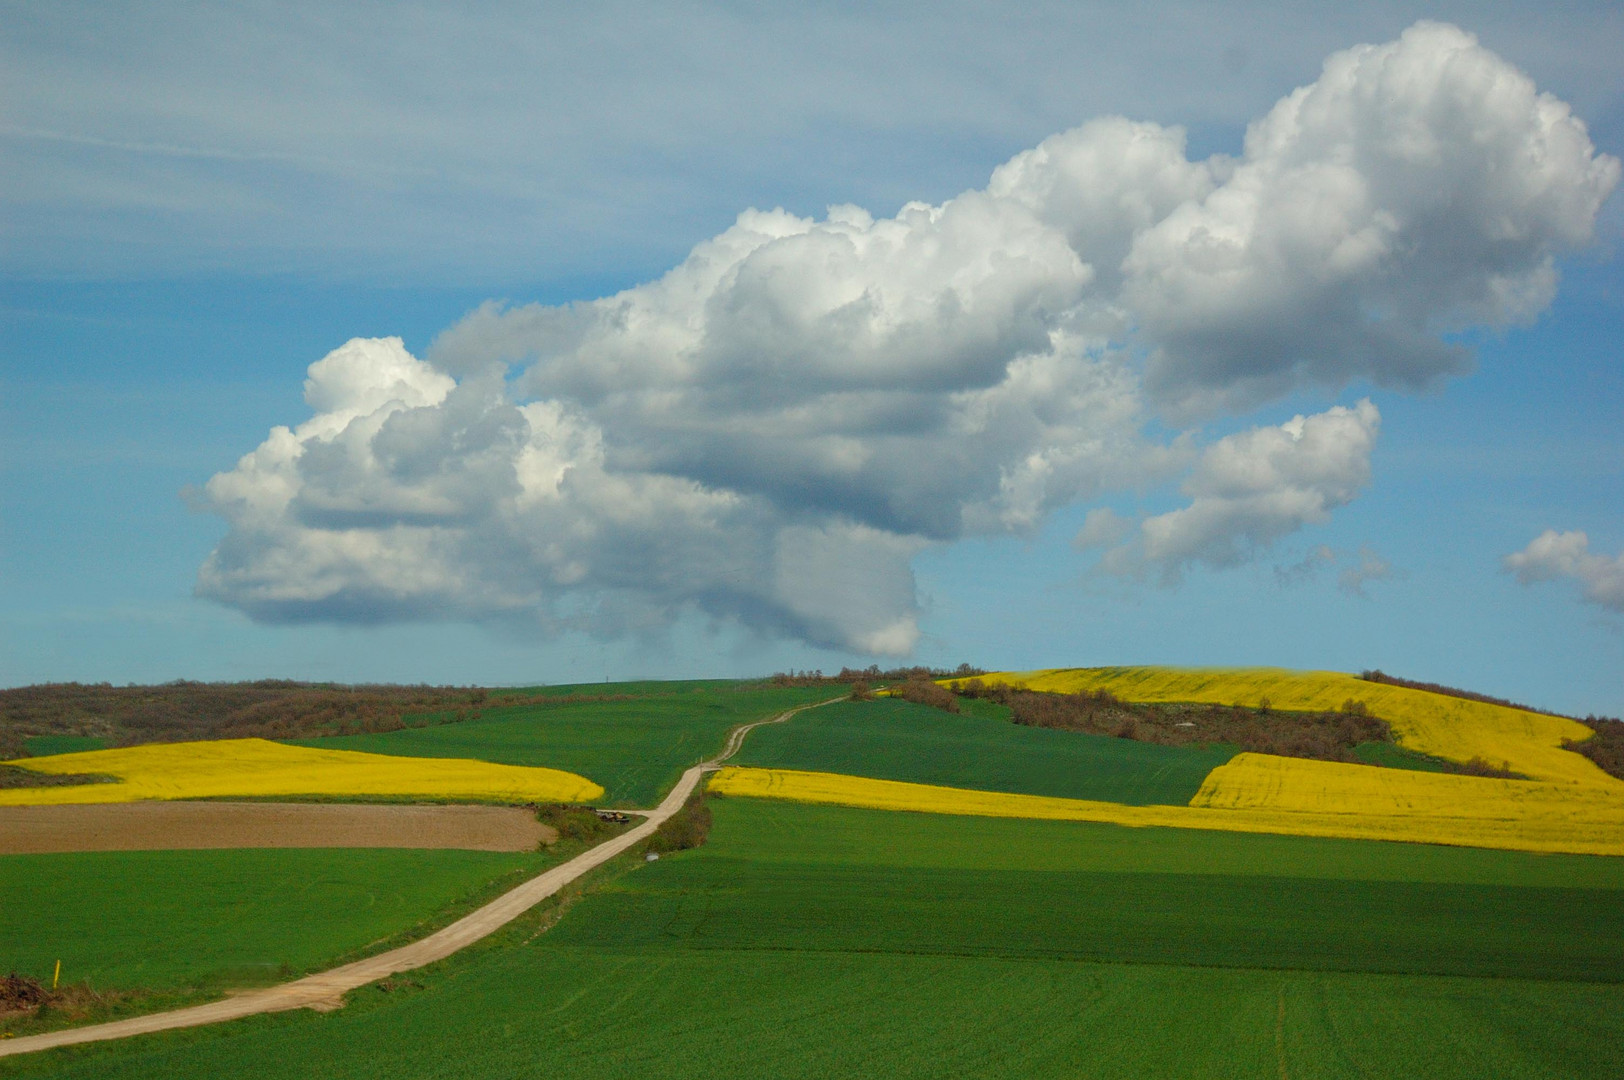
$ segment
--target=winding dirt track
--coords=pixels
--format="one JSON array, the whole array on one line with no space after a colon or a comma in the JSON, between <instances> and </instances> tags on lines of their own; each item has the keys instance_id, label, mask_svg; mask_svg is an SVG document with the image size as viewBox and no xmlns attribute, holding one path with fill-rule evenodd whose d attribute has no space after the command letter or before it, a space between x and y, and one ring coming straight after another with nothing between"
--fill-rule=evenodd
<instances>
[{"instance_id":1,"label":"winding dirt track","mask_svg":"<svg viewBox=\"0 0 1624 1080\"><path fill-rule=\"evenodd\" d=\"M329 1011L342 1007L343 994L385 977L434 963L491 934L577 878L641 842L685 804L705 773L716 769L742 746L745 735L755 727L785 721L796 713L829 701L785 711L774 718L737 727L730 735L721 755L688 769L665 799L651 811L632 811L646 815L644 823L528 881L468 915L425 938L393 950L285 984L247 992L220 1001L113 1022L0 1041L0 1057L226 1021L254 1015L303 1008Z\"/></svg>"}]
</instances>

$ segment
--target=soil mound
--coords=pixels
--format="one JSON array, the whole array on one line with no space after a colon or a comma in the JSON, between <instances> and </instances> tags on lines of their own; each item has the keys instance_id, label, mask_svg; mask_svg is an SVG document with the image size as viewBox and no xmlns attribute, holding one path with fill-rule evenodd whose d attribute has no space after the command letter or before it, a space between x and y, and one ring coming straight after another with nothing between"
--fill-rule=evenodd
<instances>
[{"instance_id":1,"label":"soil mound","mask_svg":"<svg viewBox=\"0 0 1624 1080\"><path fill-rule=\"evenodd\" d=\"M0 979L0 1013L10 1013L30 1010L46 1002L51 994L36 980L12 973Z\"/></svg>"}]
</instances>

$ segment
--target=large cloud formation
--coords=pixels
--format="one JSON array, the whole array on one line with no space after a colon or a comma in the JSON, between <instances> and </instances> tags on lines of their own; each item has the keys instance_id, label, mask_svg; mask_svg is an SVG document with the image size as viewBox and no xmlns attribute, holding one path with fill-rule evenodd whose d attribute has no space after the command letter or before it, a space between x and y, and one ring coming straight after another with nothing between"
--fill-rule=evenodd
<instances>
[{"instance_id":1,"label":"large cloud formation","mask_svg":"<svg viewBox=\"0 0 1624 1080\"><path fill-rule=\"evenodd\" d=\"M823 221L751 210L660 279L604 299L559 307L483 305L416 359L395 339L355 340L311 367L305 397L316 415L295 429L282 428L206 490L231 530L200 572L199 591L265 619L505 618L612 633L655 629L686 609L829 647L905 655L920 633L910 558L929 543L1033 529L1056 507L1167 480L1187 466L1190 507L1138 523L1138 537L1105 556L1118 571L1228 565L1352 499L1367 483L1379 416L1369 401L1225 438L1201 453L1188 433L1168 441L1148 434L1153 419L1184 425L1221 412L1251 409L1300 388L1421 387L1466 368L1467 356L1440 336L1466 326L1501 326L1535 315L1553 296L1555 255L1585 242L1620 170L1564 106L1458 28L1423 22L1389 45L1357 47L1329 58L1318 81L1291 94L1249 127L1242 156L1188 160L1182 130L1110 117L1055 136L996 169L987 188L878 220L857 206L832 207Z\"/></svg>"}]
</instances>

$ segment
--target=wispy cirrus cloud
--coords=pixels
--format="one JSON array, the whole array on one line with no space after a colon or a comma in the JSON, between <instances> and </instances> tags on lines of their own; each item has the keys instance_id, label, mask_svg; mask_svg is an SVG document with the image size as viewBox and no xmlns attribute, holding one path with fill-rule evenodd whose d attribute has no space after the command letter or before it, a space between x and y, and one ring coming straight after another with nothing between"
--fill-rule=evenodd
<instances>
[{"instance_id":1,"label":"wispy cirrus cloud","mask_svg":"<svg viewBox=\"0 0 1624 1080\"><path fill-rule=\"evenodd\" d=\"M1349 596L1368 598L1366 587L1369 582L1398 580L1407 576L1405 571L1395 566L1370 545L1361 545L1356 552L1339 551L1326 544L1319 544L1311 548L1299 562L1287 565L1275 565L1274 570L1277 581L1284 587L1292 587L1314 579L1320 572L1341 565L1336 577L1338 589Z\"/></svg>"},{"instance_id":2,"label":"wispy cirrus cloud","mask_svg":"<svg viewBox=\"0 0 1624 1080\"><path fill-rule=\"evenodd\" d=\"M800 5L532 5L500 0L465 8L370 2L336 7L307 0L178 5L139 0L117 5L0 3L0 214L8 231L0 272L23 276L295 272L379 283L560 282L607 275L615 281L665 265L745 204L814 207L848 199L887 213L910 197L935 202L985 177L985 164L1089 116L1120 114L1191 125L1202 142L1231 149L1243 126L1344 43L1391 39L1409 20L1410 2L1308 8L1251 0L1210 8L1036 0L1020 17L964 0L860 6ZM1605 5L1556 3L1537 21L1506 6L1445 0L1425 6L1436 16L1470 23L1615 137L1624 97L1614 71L1624 33Z\"/></svg>"}]
</instances>

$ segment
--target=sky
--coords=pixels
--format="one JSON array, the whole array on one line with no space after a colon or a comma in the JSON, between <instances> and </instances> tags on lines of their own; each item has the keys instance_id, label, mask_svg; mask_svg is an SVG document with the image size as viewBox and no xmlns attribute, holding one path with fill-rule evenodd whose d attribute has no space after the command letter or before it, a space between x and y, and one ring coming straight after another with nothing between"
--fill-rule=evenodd
<instances>
[{"instance_id":1,"label":"sky","mask_svg":"<svg viewBox=\"0 0 1624 1080\"><path fill-rule=\"evenodd\" d=\"M33 4L0 1L0 683L260 678L510 684L967 661L992 669L1148 663L1386 670L1577 714L1624 715L1624 272L1620 268L1624 16L1605 4L1136 5L889 4L540 6Z\"/></svg>"}]
</instances>

